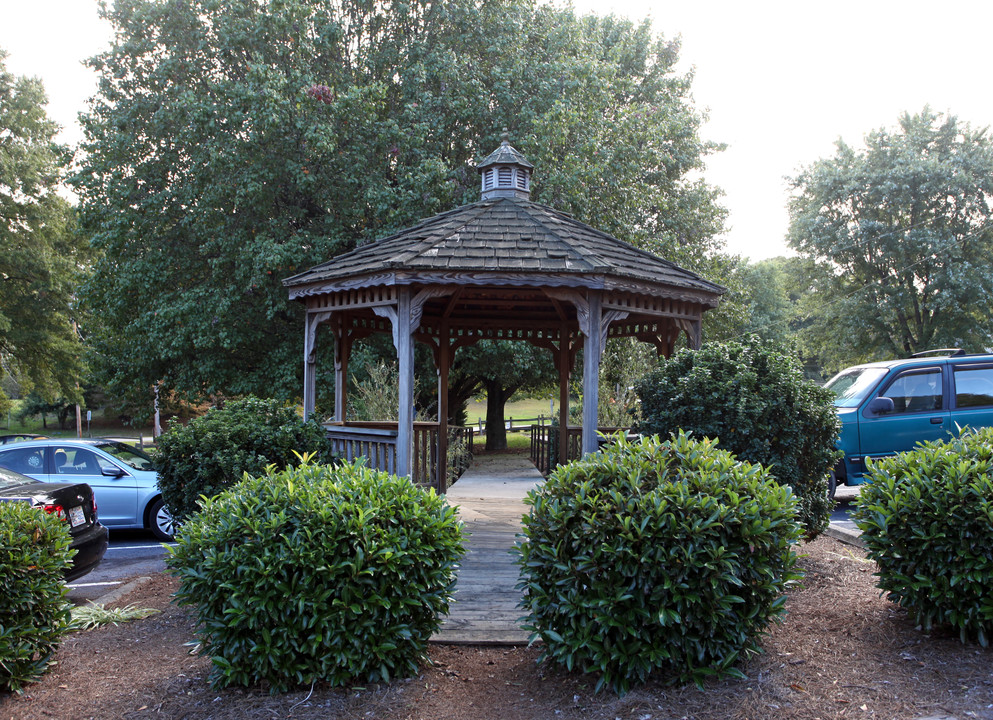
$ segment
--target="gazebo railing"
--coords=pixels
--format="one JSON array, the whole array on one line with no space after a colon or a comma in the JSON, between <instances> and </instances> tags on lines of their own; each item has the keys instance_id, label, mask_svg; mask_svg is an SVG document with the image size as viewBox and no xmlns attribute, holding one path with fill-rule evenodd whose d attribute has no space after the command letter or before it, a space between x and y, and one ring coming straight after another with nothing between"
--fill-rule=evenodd
<instances>
[{"instance_id":1,"label":"gazebo railing","mask_svg":"<svg viewBox=\"0 0 993 720\"><path fill-rule=\"evenodd\" d=\"M556 466L580 458L582 454L582 426L568 426L566 430L568 434L568 455L564 461L559 461L559 438L560 426L540 425L531 425L530 452L530 458L540 472L547 477ZM627 428L600 426L597 432L608 435Z\"/></svg>"},{"instance_id":2,"label":"gazebo railing","mask_svg":"<svg viewBox=\"0 0 993 720\"><path fill-rule=\"evenodd\" d=\"M336 455L350 462L360 457L365 457L367 467L392 473L396 473L396 451L397 429L396 422L391 427L386 423L351 423L347 424L333 423L325 425L328 437L332 444L332 449Z\"/></svg>"},{"instance_id":3,"label":"gazebo railing","mask_svg":"<svg viewBox=\"0 0 993 720\"><path fill-rule=\"evenodd\" d=\"M442 492L472 464L473 429L469 427L449 426L449 448L444 477L439 476L438 467L439 443L439 424L435 422L415 422L413 435L412 470L412 480L417 484L433 486ZM397 461L397 440L398 430L396 421L350 421L346 423L326 423L325 428L335 454L349 461L365 456L368 467L392 473L396 473ZM443 479L445 488L441 487Z\"/></svg>"},{"instance_id":4,"label":"gazebo railing","mask_svg":"<svg viewBox=\"0 0 993 720\"><path fill-rule=\"evenodd\" d=\"M472 465L473 457L474 429L470 426L449 426L448 453L448 484L452 483L460 477Z\"/></svg>"}]
</instances>

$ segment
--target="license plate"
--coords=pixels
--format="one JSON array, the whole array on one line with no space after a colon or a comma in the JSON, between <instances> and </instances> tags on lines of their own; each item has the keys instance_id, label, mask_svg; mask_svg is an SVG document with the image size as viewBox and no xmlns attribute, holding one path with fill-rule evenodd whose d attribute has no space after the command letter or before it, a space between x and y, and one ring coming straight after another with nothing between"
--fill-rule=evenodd
<instances>
[{"instance_id":1,"label":"license plate","mask_svg":"<svg viewBox=\"0 0 993 720\"><path fill-rule=\"evenodd\" d=\"M77 527L86 523L84 512L82 507L78 506L69 508L69 518L71 527Z\"/></svg>"}]
</instances>

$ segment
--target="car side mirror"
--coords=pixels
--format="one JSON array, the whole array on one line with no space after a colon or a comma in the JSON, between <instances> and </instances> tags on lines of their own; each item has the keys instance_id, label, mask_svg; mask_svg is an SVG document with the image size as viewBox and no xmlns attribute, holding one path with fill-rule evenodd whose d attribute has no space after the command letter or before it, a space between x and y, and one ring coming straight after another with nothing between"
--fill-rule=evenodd
<instances>
[{"instance_id":1,"label":"car side mirror","mask_svg":"<svg viewBox=\"0 0 993 720\"><path fill-rule=\"evenodd\" d=\"M104 476L117 478L121 477L126 474L124 470L116 467L103 467L101 474Z\"/></svg>"},{"instance_id":2,"label":"car side mirror","mask_svg":"<svg viewBox=\"0 0 993 720\"><path fill-rule=\"evenodd\" d=\"M875 415L880 415L893 412L895 407L892 398L880 396L871 400L867 408L869 412Z\"/></svg>"}]
</instances>

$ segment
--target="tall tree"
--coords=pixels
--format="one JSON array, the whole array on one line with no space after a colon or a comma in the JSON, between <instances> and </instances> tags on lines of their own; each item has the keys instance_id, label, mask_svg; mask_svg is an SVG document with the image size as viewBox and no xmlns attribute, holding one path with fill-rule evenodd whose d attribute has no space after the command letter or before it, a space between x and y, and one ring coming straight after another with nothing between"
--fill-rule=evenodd
<instances>
[{"instance_id":1,"label":"tall tree","mask_svg":"<svg viewBox=\"0 0 993 720\"><path fill-rule=\"evenodd\" d=\"M818 335L809 330L819 322L824 299L817 291L823 271L810 260L798 256L784 257L780 256L753 263L739 265L736 275L739 280L745 313L744 321L736 328L735 340L751 335L796 348L806 376L813 380L823 380L825 376L825 358L833 364L835 356L831 347L822 345Z\"/></svg>"},{"instance_id":2,"label":"tall tree","mask_svg":"<svg viewBox=\"0 0 993 720\"><path fill-rule=\"evenodd\" d=\"M787 341L791 334L791 326L795 310L787 292L787 280L784 268L786 258L775 258L751 264L743 264L740 269L745 301L747 305L747 318L742 327L743 333L755 334L765 339L774 340L781 343Z\"/></svg>"},{"instance_id":3,"label":"tall tree","mask_svg":"<svg viewBox=\"0 0 993 720\"><path fill-rule=\"evenodd\" d=\"M40 79L16 77L5 68L6 53L0 49L0 360L3 372L19 379L23 390L32 388L49 401L57 395L77 399L77 382L80 377L82 348L73 327L73 293L86 263L85 245L74 231L74 214L68 203L56 193L69 155L54 139L59 127L48 117L45 108L47 101ZM0 389L0 411L9 401Z\"/></svg>"},{"instance_id":4,"label":"tall tree","mask_svg":"<svg viewBox=\"0 0 993 720\"><path fill-rule=\"evenodd\" d=\"M105 13L117 30L114 48L91 61L101 74L100 90L84 121L86 139L77 183L86 227L103 254L85 297L106 319L106 332L95 337L106 378L117 392L148 393L154 382L190 395L217 392L296 396L299 391L301 308L288 302L281 278L429 215L479 198L473 162L497 146L503 126L539 168L532 196L628 240L703 265L716 255L724 216L714 189L695 177L714 146L699 140L700 113L691 102L690 77L674 73L678 44L653 37L649 24L577 15L527 0L357 3L352 0L120 0Z\"/></svg>"},{"instance_id":5,"label":"tall tree","mask_svg":"<svg viewBox=\"0 0 993 720\"><path fill-rule=\"evenodd\" d=\"M855 149L839 140L835 156L815 162L794 180L795 194L791 203L790 244L803 255L819 262L824 270L818 275L820 307L814 329L822 346L831 345L849 360L902 355L939 346L988 347L993 337L993 205L993 144L986 130L976 130L955 118L924 109L919 115L903 114L896 130L879 129L865 136L865 149Z\"/></svg>"},{"instance_id":6,"label":"tall tree","mask_svg":"<svg viewBox=\"0 0 993 720\"><path fill-rule=\"evenodd\" d=\"M501 450L507 447L506 428L504 422L505 405L517 391L537 391L546 389L555 383L557 376L551 354L547 349L540 348L521 341L498 341L486 340L459 350L453 368L453 374L457 382L465 382L465 378L470 378L485 391L487 400L486 421L486 450Z\"/></svg>"}]
</instances>

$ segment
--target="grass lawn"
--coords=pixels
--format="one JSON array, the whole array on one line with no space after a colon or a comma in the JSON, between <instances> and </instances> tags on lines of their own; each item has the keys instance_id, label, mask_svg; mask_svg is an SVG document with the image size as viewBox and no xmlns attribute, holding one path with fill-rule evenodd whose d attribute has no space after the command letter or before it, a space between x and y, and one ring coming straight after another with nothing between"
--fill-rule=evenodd
<instances>
[{"instance_id":1,"label":"grass lawn","mask_svg":"<svg viewBox=\"0 0 993 720\"><path fill-rule=\"evenodd\" d=\"M23 422L19 422L13 417L21 400L14 400L14 410L6 417L0 418L0 435L19 434L25 433L43 435L50 437L77 438L75 426L75 413L71 414L65 430L60 429L57 416L53 413L46 415L47 427L44 426L40 416L27 417ZM147 443L152 439L153 429L150 425L143 427L123 425L117 417L105 417L103 411L93 411L91 423L87 423L85 409L82 413L82 436L87 437L137 438L141 435Z\"/></svg>"},{"instance_id":2,"label":"grass lawn","mask_svg":"<svg viewBox=\"0 0 993 720\"><path fill-rule=\"evenodd\" d=\"M505 405L504 419L508 420L514 417L515 431L507 433L507 450L527 451L530 446L530 433L527 429L517 430L519 420L521 427L529 427L538 415L543 415L546 419L550 417L549 399L528 398L509 402ZM485 398L471 400L467 409L467 421L478 430L478 421L485 421L486 415L486 403ZM483 451L485 444L485 437L476 434L474 445L474 453ZM556 412L558 407L556 402Z\"/></svg>"},{"instance_id":3,"label":"grass lawn","mask_svg":"<svg viewBox=\"0 0 993 720\"><path fill-rule=\"evenodd\" d=\"M530 433L525 431L519 432L514 431L507 434L507 449L511 451L526 452L530 450ZM486 436L474 435L473 450L474 453L482 453L485 449Z\"/></svg>"},{"instance_id":4,"label":"grass lawn","mask_svg":"<svg viewBox=\"0 0 993 720\"><path fill-rule=\"evenodd\" d=\"M116 417L105 416L103 411L94 411L92 421L88 426L84 410L82 422L82 433L84 437L138 438L140 434L146 443L152 439L153 431L151 425L140 427L123 425ZM22 423L12 418L16 413L16 404L21 401L15 401L15 411L7 418L0 418L0 435L25 433L38 434L54 437L73 438L77 436L74 426L74 415L71 416L66 430L59 430L57 417L53 414L47 415L47 428L43 427L40 416L29 417ZM505 420L515 418L515 425L518 421L533 420L542 414L546 419L551 416L549 398L527 398L506 403L504 415ZM468 422L478 428L478 423L486 419L486 402L484 397L470 401L467 411ZM527 447L529 440L526 432L508 434L508 446ZM554 409L558 412L558 403L556 398Z\"/></svg>"},{"instance_id":5,"label":"grass lawn","mask_svg":"<svg viewBox=\"0 0 993 720\"><path fill-rule=\"evenodd\" d=\"M505 405L504 420L515 418L515 424L518 419L534 419L542 414L546 419L550 417L550 402L548 398L530 398L509 402ZM478 398L469 402L467 409L467 419L469 424L478 425L479 421L486 421L486 398ZM558 409L557 399L555 405L555 413Z\"/></svg>"}]
</instances>

